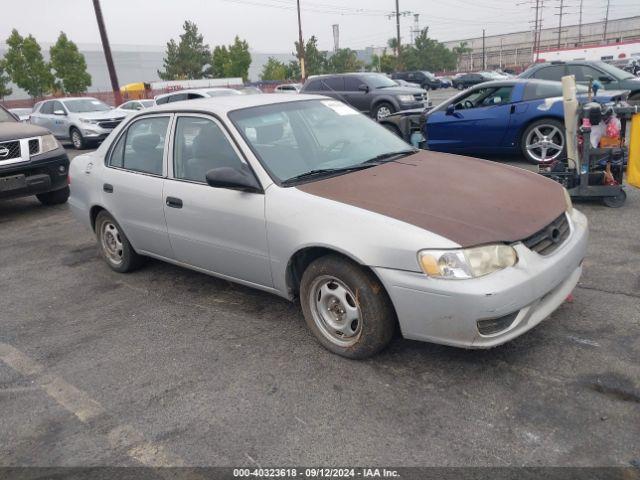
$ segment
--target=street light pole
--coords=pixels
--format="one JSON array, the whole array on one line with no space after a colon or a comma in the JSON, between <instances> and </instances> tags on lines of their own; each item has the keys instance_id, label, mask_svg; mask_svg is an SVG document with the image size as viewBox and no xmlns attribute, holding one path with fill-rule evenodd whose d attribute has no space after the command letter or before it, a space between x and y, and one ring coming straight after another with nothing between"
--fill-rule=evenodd
<instances>
[{"instance_id":1,"label":"street light pole","mask_svg":"<svg viewBox=\"0 0 640 480\"><path fill-rule=\"evenodd\" d=\"M483 56L482 60L483 70L486 70L486 61L485 42L485 29L483 29L482 32L482 56Z\"/></svg>"},{"instance_id":2,"label":"street light pole","mask_svg":"<svg viewBox=\"0 0 640 480\"><path fill-rule=\"evenodd\" d=\"M117 106L122 103L122 98L110 47L109 41L106 30L99 0L93 0L93 4L104 53L115 101Z\"/></svg>"},{"instance_id":3,"label":"street light pole","mask_svg":"<svg viewBox=\"0 0 640 480\"><path fill-rule=\"evenodd\" d=\"M297 15L298 19L299 41L299 50L298 52L302 83L306 80L305 54L305 46L303 42L302 30L301 23L301 19L300 0L297 0Z\"/></svg>"},{"instance_id":4,"label":"street light pole","mask_svg":"<svg viewBox=\"0 0 640 480\"><path fill-rule=\"evenodd\" d=\"M397 44L396 53L398 57L400 57L401 49L401 45L400 24L400 19L399 0L395 0L396 6L396 20L397 40Z\"/></svg>"}]
</instances>

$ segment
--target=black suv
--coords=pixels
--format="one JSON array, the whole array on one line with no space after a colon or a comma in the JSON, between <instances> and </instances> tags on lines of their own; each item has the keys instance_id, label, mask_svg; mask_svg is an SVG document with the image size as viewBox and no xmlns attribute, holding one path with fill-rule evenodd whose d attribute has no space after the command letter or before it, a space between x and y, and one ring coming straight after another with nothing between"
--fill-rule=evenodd
<instances>
[{"instance_id":1,"label":"black suv","mask_svg":"<svg viewBox=\"0 0 640 480\"><path fill-rule=\"evenodd\" d=\"M425 71L407 71L405 72L396 72L391 75L391 79L399 79L418 84L426 90L442 88L442 83L431 72Z\"/></svg>"},{"instance_id":2,"label":"black suv","mask_svg":"<svg viewBox=\"0 0 640 480\"><path fill-rule=\"evenodd\" d=\"M65 151L52 134L44 128L19 122L20 120L0 105L0 199L35 195L42 204L49 205L65 203L69 197L68 174L69 160Z\"/></svg>"},{"instance_id":3,"label":"black suv","mask_svg":"<svg viewBox=\"0 0 640 480\"><path fill-rule=\"evenodd\" d=\"M452 79L452 87L459 90L463 90L470 87L484 82L494 80L480 73L466 73L456 77Z\"/></svg>"},{"instance_id":4,"label":"black suv","mask_svg":"<svg viewBox=\"0 0 640 480\"><path fill-rule=\"evenodd\" d=\"M428 105L428 96L426 91L420 88L402 87L384 75L377 73L349 73L341 74L312 76L306 82L300 92L308 94L322 94L343 101L361 112L369 115L378 120L397 111L418 108L423 108Z\"/></svg>"},{"instance_id":5,"label":"black suv","mask_svg":"<svg viewBox=\"0 0 640 480\"><path fill-rule=\"evenodd\" d=\"M605 90L630 90L629 101L640 102L640 78L636 77L632 74L614 66L601 61L570 61L566 62L556 61L545 63L539 63L532 66L521 74L519 78L530 78L560 81L563 76L570 75L574 75L577 83L587 85L590 79L596 80L600 82Z\"/></svg>"}]
</instances>

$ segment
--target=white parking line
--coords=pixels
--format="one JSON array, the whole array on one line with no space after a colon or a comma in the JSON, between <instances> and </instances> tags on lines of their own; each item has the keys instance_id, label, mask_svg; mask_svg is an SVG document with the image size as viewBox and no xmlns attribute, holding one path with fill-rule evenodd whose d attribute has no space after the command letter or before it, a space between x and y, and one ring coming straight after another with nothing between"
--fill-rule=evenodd
<instances>
[{"instance_id":1,"label":"white parking line","mask_svg":"<svg viewBox=\"0 0 640 480\"><path fill-rule=\"evenodd\" d=\"M60 377L46 372L45 366L27 356L13 346L0 342L0 360L15 371L25 376L29 376L46 394L68 411L75 415L81 422L86 424L91 420L103 415L110 416L104 407L85 392L70 384ZM108 432L107 437L110 444L114 449L124 450L129 457L146 466L153 467L186 466L184 460L160 445L146 440L143 434L128 424L117 425Z\"/></svg>"}]
</instances>

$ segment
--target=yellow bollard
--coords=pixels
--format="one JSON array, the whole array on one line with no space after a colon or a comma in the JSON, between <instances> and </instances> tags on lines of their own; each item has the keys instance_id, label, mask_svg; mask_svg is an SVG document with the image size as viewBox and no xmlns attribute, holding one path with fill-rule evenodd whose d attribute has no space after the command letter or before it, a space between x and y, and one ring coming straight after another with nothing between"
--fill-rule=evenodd
<instances>
[{"instance_id":1,"label":"yellow bollard","mask_svg":"<svg viewBox=\"0 0 640 480\"><path fill-rule=\"evenodd\" d=\"M640 188L640 114L635 114L632 118L629 146L629 155L627 169L627 182L635 187Z\"/></svg>"}]
</instances>

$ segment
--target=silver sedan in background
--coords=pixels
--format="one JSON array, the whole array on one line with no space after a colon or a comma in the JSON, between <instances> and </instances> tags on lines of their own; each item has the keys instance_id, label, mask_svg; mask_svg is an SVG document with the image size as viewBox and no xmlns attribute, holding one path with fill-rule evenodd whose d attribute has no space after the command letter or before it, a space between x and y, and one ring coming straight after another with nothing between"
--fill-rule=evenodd
<instances>
[{"instance_id":1,"label":"silver sedan in background","mask_svg":"<svg viewBox=\"0 0 640 480\"><path fill-rule=\"evenodd\" d=\"M520 169L471 158L416 150L372 120L339 101L318 95L245 95L167 104L130 116L97 151L76 157L71 166L71 208L77 218L95 232L104 259L115 272L130 272L148 256L270 292L292 300L299 299L307 325L324 347L348 358L364 358L385 348L398 328L404 337L469 348L488 348L505 342L536 326L562 303L579 280L586 251L587 221L573 206L562 186L539 175Z\"/></svg>"}]
</instances>

